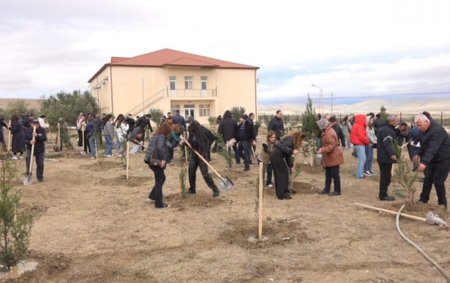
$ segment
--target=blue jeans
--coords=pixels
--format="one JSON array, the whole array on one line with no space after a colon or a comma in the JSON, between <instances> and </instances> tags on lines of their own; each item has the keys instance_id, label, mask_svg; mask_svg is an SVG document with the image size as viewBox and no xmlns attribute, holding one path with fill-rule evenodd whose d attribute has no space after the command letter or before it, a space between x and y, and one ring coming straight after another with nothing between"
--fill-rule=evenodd
<instances>
[{"instance_id":1,"label":"blue jeans","mask_svg":"<svg viewBox=\"0 0 450 283\"><path fill-rule=\"evenodd\" d=\"M88 138L89 145L89 149L90 155L91 157L95 157L96 156L95 139L95 138L92 134L92 136Z\"/></svg>"},{"instance_id":2,"label":"blue jeans","mask_svg":"<svg viewBox=\"0 0 450 283\"><path fill-rule=\"evenodd\" d=\"M236 164L240 164L240 159L241 157L244 159L244 163L247 167L249 165L251 161L250 156L251 152L251 148L252 144L250 142L244 141L240 141L238 145L237 150L235 154L235 158Z\"/></svg>"},{"instance_id":3,"label":"blue jeans","mask_svg":"<svg viewBox=\"0 0 450 283\"><path fill-rule=\"evenodd\" d=\"M364 171L372 171L373 152L373 149L372 145L367 145L369 146L365 146L365 149L366 159L364 167Z\"/></svg>"},{"instance_id":4,"label":"blue jeans","mask_svg":"<svg viewBox=\"0 0 450 283\"><path fill-rule=\"evenodd\" d=\"M105 151L105 155L112 155L112 137L108 135L105 135L105 141L106 139L105 146L106 146Z\"/></svg>"},{"instance_id":5,"label":"blue jeans","mask_svg":"<svg viewBox=\"0 0 450 283\"><path fill-rule=\"evenodd\" d=\"M363 176L364 166L366 161L365 146L363 145L354 145L354 148L356 152L358 161L356 173L356 177L359 178L365 177Z\"/></svg>"}]
</instances>

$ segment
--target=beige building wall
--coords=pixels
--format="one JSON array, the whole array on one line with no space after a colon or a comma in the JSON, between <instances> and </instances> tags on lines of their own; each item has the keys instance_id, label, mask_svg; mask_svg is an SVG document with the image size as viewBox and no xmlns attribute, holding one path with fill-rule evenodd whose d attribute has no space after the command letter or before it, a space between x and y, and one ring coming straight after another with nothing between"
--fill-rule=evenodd
<instances>
[{"instance_id":1,"label":"beige building wall","mask_svg":"<svg viewBox=\"0 0 450 283\"><path fill-rule=\"evenodd\" d=\"M180 67L148 67L108 66L90 83L92 93L97 99L103 113L142 115L143 104L146 114L150 108L156 108L161 110L165 113L179 109L181 114L185 116L193 110L195 114L195 119L204 124L208 122L208 117L213 116L223 115L224 111L236 106L244 107L248 113L256 111L256 69L224 69ZM192 77L192 89L185 90L185 76ZM171 90L170 77L176 77L174 90ZM207 77L206 90L202 90L202 77ZM203 118L200 113L204 114Z\"/></svg>"}]
</instances>

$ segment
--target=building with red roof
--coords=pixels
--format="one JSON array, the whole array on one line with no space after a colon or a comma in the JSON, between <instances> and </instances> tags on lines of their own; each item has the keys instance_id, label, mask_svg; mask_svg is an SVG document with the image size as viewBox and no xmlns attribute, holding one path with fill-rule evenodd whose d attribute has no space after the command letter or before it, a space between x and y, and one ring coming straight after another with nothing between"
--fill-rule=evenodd
<instances>
[{"instance_id":1,"label":"building with red roof","mask_svg":"<svg viewBox=\"0 0 450 283\"><path fill-rule=\"evenodd\" d=\"M258 67L225 61L212 58L169 49L163 49L157 51L129 58L123 57L112 57L111 62L103 65L88 81L93 95L97 100L102 112L105 113L141 115L148 112L152 108L160 109L164 113L179 110L186 118L190 116L202 123L206 123L211 116L215 117L236 106L244 107L248 112L256 112L257 82L257 73Z\"/></svg>"}]
</instances>

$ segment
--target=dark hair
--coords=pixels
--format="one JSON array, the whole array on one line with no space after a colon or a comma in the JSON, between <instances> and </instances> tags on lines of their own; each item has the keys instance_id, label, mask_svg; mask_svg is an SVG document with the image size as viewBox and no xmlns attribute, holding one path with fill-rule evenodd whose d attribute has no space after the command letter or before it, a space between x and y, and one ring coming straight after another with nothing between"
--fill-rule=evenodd
<instances>
[{"instance_id":1,"label":"dark hair","mask_svg":"<svg viewBox=\"0 0 450 283\"><path fill-rule=\"evenodd\" d=\"M269 130L267 134L267 142L271 136L275 135L276 137L276 132L272 130Z\"/></svg>"},{"instance_id":2,"label":"dark hair","mask_svg":"<svg viewBox=\"0 0 450 283\"><path fill-rule=\"evenodd\" d=\"M429 112L425 111L424 110L421 114L425 115L429 120L432 119L432 118Z\"/></svg>"},{"instance_id":3,"label":"dark hair","mask_svg":"<svg viewBox=\"0 0 450 283\"><path fill-rule=\"evenodd\" d=\"M301 145L302 147L303 140L304 140L306 136L304 132L296 132L290 135L294 138L294 149L300 149Z\"/></svg>"},{"instance_id":4,"label":"dark hair","mask_svg":"<svg viewBox=\"0 0 450 283\"><path fill-rule=\"evenodd\" d=\"M227 119L232 118L232 115L230 110L227 110L224 112L223 119Z\"/></svg>"},{"instance_id":5,"label":"dark hair","mask_svg":"<svg viewBox=\"0 0 450 283\"><path fill-rule=\"evenodd\" d=\"M159 127L157 131L156 130L156 134L162 134L166 136L170 134L171 132L171 126L167 123L162 123Z\"/></svg>"},{"instance_id":6,"label":"dark hair","mask_svg":"<svg viewBox=\"0 0 450 283\"><path fill-rule=\"evenodd\" d=\"M280 114L278 113L282 112L282 110L278 110L277 109L276 114Z\"/></svg>"},{"instance_id":7,"label":"dark hair","mask_svg":"<svg viewBox=\"0 0 450 283\"><path fill-rule=\"evenodd\" d=\"M336 118L337 117L333 116L329 118L329 122L332 123L336 122Z\"/></svg>"}]
</instances>

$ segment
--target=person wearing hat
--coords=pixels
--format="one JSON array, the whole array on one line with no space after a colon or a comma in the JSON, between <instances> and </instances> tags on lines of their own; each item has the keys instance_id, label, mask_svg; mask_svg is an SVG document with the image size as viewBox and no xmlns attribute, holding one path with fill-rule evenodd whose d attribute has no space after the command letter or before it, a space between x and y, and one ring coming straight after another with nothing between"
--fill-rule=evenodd
<instances>
[{"instance_id":1,"label":"person wearing hat","mask_svg":"<svg viewBox=\"0 0 450 283\"><path fill-rule=\"evenodd\" d=\"M33 154L36 160L36 176L39 182L42 182L44 179L43 175L44 171L44 165L45 143L47 140L46 132L44 128L40 127L40 122L36 119L32 121L32 126L25 130L26 157L26 175L29 175L30 161L32 161L31 150L34 143L34 150Z\"/></svg>"}]
</instances>

